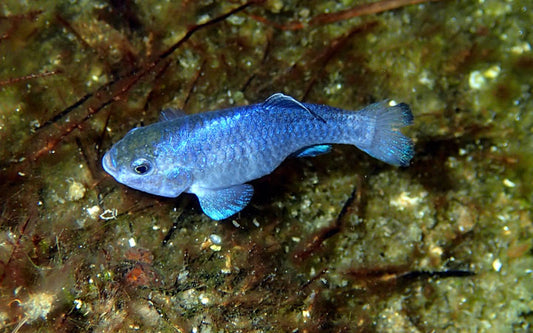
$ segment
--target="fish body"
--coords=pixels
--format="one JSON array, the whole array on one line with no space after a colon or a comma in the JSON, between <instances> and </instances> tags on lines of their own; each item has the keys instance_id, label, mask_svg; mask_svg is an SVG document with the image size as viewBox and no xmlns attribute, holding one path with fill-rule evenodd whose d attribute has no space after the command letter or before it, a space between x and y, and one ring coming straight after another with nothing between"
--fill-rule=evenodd
<instances>
[{"instance_id":1,"label":"fish body","mask_svg":"<svg viewBox=\"0 0 533 333\"><path fill-rule=\"evenodd\" d=\"M198 197L203 211L214 220L221 220L239 212L247 205L253 195L253 187L246 183L270 173L289 156L314 156L328 152L333 144L347 144L354 145L374 157L392 165L407 166L414 154L412 141L398 130L412 123L413 117L409 107L403 103L392 106L385 102L375 103L357 112L344 110L325 105L301 103L291 97L279 93L273 95L262 103L185 116L174 109L163 111L161 121L144 127L132 129L105 154L102 162L103 168L119 182L136 189L165 197L178 197L182 192L193 193Z\"/></svg>"}]
</instances>

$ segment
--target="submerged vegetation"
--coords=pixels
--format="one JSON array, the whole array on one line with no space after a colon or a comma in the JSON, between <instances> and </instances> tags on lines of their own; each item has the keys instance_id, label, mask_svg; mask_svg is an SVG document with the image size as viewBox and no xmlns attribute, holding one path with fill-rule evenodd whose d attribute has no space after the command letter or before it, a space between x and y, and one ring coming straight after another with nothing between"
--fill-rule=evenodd
<instances>
[{"instance_id":1,"label":"submerged vegetation","mask_svg":"<svg viewBox=\"0 0 533 333\"><path fill-rule=\"evenodd\" d=\"M532 12L528 1L489 1L469 2L384 0L370 4L359 1L190 1L170 2L94 1L30 3L7 0L0 4L0 329L7 332L61 331L266 332L468 331L528 332L533 324L533 226L532 222L533 108ZM287 160L275 173L254 182L255 194L250 205L235 217L216 224L203 215L195 198L184 194L175 200L155 197L123 187L102 171L100 160L104 152L131 128L157 121L159 111L170 106L192 113L261 101L275 92L284 92L300 100L352 109L386 98L411 104L416 122L406 132L416 140L416 154L410 168L394 168L372 159L351 147L337 146L332 153L320 157Z\"/></svg>"}]
</instances>

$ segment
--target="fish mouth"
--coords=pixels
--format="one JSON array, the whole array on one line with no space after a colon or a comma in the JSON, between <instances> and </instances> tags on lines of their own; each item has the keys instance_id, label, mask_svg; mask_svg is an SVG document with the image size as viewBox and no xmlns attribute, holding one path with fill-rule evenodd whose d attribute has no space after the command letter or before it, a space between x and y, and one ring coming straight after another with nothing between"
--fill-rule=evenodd
<instances>
[{"instance_id":1,"label":"fish mouth","mask_svg":"<svg viewBox=\"0 0 533 333\"><path fill-rule=\"evenodd\" d=\"M104 170L111 175L114 175L116 172L117 171L115 161L113 157L111 155L111 151L109 151L105 153L103 158L102 159L102 165Z\"/></svg>"}]
</instances>

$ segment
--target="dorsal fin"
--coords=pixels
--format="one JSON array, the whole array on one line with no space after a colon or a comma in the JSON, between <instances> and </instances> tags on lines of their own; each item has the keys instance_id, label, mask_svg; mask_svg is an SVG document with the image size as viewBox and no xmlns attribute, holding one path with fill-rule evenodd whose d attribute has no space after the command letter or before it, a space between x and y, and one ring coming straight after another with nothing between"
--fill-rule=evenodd
<instances>
[{"instance_id":1,"label":"dorsal fin","mask_svg":"<svg viewBox=\"0 0 533 333\"><path fill-rule=\"evenodd\" d=\"M159 119L161 121L166 121L171 120L182 117L187 115L184 111L179 109L173 108L167 108L163 110L162 110L160 114Z\"/></svg>"},{"instance_id":2,"label":"dorsal fin","mask_svg":"<svg viewBox=\"0 0 533 333\"><path fill-rule=\"evenodd\" d=\"M298 108L305 110L317 119L325 123L326 121L320 116L292 97L285 95L281 93L277 93L272 95L265 100L264 104L266 108L287 108L291 109Z\"/></svg>"}]
</instances>

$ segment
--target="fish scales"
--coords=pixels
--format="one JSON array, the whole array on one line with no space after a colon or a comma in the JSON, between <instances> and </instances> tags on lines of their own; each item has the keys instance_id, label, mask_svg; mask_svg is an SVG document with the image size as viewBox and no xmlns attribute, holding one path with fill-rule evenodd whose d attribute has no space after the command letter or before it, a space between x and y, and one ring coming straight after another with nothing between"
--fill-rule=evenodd
<instances>
[{"instance_id":1,"label":"fish scales","mask_svg":"<svg viewBox=\"0 0 533 333\"><path fill-rule=\"evenodd\" d=\"M226 187L256 179L269 173L281 163L288 155L302 148L324 142L337 143L334 136L339 137L339 126L334 126L335 122L342 121L346 115L323 115L327 123L315 121L310 114L298 112L288 115L283 110L266 113L257 104L253 110L248 110L245 118L232 122L227 122L225 126L219 126L219 119L232 118L233 113L239 114L244 111L239 109L233 110L228 114L225 110L218 114L213 114L211 119L203 121L203 131L197 131L198 135L192 135L189 144L193 151L201 151L207 158L205 163L201 163L202 167L195 170L194 175L195 179L202 179L198 182L198 186L217 187ZM237 165L225 158L228 155L234 155L232 161L238 161ZM253 138L249 133L254 133ZM194 121L194 117L188 120Z\"/></svg>"},{"instance_id":2,"label":"fish scales","mask_svg":"<svg viewBox=\"0 0 533 333\"><path fill-rule=\"evenodd\" d=\"M164 111L161 122L132 130L106 153L102 161L104 169L118 181L135 189L162 196L177 197L183 192L193 193L198 197L203 211L214 220L224 219L242 210L249 203L254 189L247 182L270 173L289 156L315 156L330 151L330 144L351 144L385 162L395 165L407 166L414 154L412 141L401 133L398 129L412 123L413 117L407 104L390 105L386 102L373 104L357 112L344 110L325 105L301 103L291 97L277 93L262 103L191 115L184 115L175 110Z\"/></svg>"}]
</instances>

